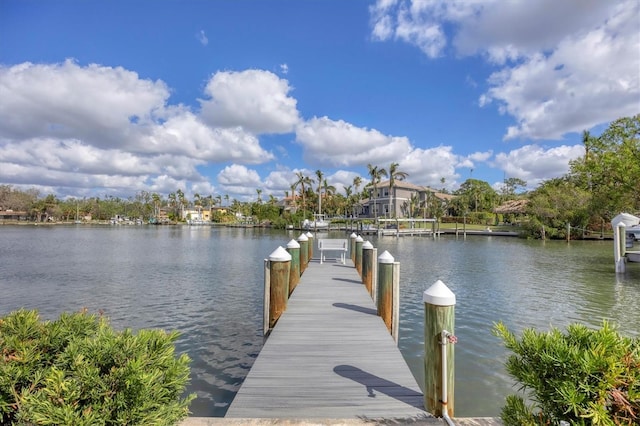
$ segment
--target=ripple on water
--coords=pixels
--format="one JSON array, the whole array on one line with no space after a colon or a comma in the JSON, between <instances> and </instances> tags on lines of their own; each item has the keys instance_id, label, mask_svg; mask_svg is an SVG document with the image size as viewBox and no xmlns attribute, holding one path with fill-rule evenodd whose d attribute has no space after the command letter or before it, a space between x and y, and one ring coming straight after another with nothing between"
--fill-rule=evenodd
<instances>
[{"instance_id":1,"label":"ripple on water","mask_svg":"<svg viewBox=\"0 0 640 426\"><path fill-rule=\"evenodd\" d=\"M181 332L176 346L179 353L186 353L192 358L190 391L198 394L190 409L195 416L223 416L262 346L263 259L277 247L285 244L297 234L259 230L174 227L36 227L4 227L0 228L4 244L0 249L0 316L22 306L39 309L45 319L55 318L63 311L75 311L85 307L92 311L103 310L116 328L161 328ZM421 293L439 279L452 289L457 296L455 333L460 340L456 347L456 414L460 416L497 416L505 396L515 390L502 365L508 354L491 331L494 323L502 320L515 333L529 327L546 330L551 326L562 328L575 320L597 327L605 317L617 322L624 334L640 335L640 265L630 265L626 274L614 274L610 242L571 243L527 241L497 237L439 238L417 238L368 237L380 253L387 249L401 265L400 349L420 385L424 374L424 307Z\"/></svg>"}]
</instances>

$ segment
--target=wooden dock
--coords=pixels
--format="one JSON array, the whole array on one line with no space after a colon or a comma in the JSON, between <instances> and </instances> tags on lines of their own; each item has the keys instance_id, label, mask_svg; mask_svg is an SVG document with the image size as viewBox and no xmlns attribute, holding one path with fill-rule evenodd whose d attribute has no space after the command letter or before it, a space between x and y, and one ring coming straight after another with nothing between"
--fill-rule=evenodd
<instances>
[{"instance_id":1,"label":"wooden dock","mask_svg":"<svg viewBox=\"0 0 640 426\"><path fill-rule=\"evenodd\" d=\"M329 261L321 265L317 259L310 262L288 303L288 307L267 339L264 346L227 412L225 419L251 418L294 419L326 418L357 419L403 419L410 422L434 420L424 409L423 395L394 341L380 317L376 315L376 308L349 259L346 265Z\"/></svg>"}]
</instances>

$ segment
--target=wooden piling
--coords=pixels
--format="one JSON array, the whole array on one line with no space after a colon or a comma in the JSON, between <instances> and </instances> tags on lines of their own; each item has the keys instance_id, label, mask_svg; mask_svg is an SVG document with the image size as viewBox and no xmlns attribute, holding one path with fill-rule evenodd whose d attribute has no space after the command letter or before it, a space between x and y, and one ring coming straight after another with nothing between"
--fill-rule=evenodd
<instances>
[{"instance_id":1,"label":"wooden piling","mask_svg":"<svg viewBox=\"0 0 640 426\"><path fill-rule=\"evenodd\" d=\"M263 304L263 335L266 336L269 332L270 328L269 324L270 312L270 263L268 259L264 259L264 281Z\"/></svg>"},{"instance_id":2,"label":"wooden piling","mask_svg":"<svg viewBox=\"0 0 640 426\"><path fill-rule=\"evenodd\" d=\"M619 222L614 228L614 251L615 273L625 273L626 269L626 260L625 256L626 252L626 226L623 222Z\"/></svg>"},{"instance_id":3,"label":"wooden piling","mask_svg":"<svg viewBox=\"0 0 640 426\"><path fill-rule=\"evenodd\" d=\"M391 334L397 345L399 338L399 303L400 299L399 295L400 281L400 262L393 262L392 281L392 321Z\"/></svg>"},{"instance_id":4,"label":"wooden piling","mask_svg":"<svg viewBox=\"0 0 640 426\"><path fill-rule=\"evenodd\" d=\"M350 257L353 263L355 264L355 251L357 235L353 232L352 233L350 236Z\"/></svg>"},{"instance_id":5,"label":"wooden piling","mask_svg":"<svg viewBox=\"0 0 640 426\"><path fill-rule=\"evenodd\" d=\"M292 239L287 245L287 250L291 256L291 263L289 281L289 296L292 294L300 279L300 244L296 240Z\"/></svg>"},{"instance_id":6,"label":"wooden piling","mask_svg":"<svg viewBox=\"0 0 640 426\"><path fill-rule=\"evenodd\" d=\"M362 278L362 247L364 240L361 235L356 238L356 255L355 266L358 273Z\"/></svg>"},{"instance_id":7,"label":"wooden piling","mask_svg":"<svg viewBox=\"0 0 640 426\"><path fill-rule=\"evenodd\" d=\"M307 263L311 261L313 257L313 254L314 234L308 231L306 235L308 239L308 246L307 244L308 252Z\"/></svg>"},{"instance_id":8,"label":"wooden piling","mask_svg":"<svg viewBox=\"0 0 640 426\"><path fill-rule=\"evenodd\" d=\"M377 300L377 312L382 318L390 333L392 329L393 303L393 274L394 258L388 251L384 251L378 258L378 277Z\"/></svg>"},{"instance_id":9,"label":"wooden piling","mask_svg":"<svg viewBox=\"0 0 640 426\"><path fill-rule=\"evenodd\" d=\"M370 295L372 291L373 265L375 261L373 257L373 245L369 241L363 242L362 249L363 254L362 259L362 281Z\"/></svg>"},{"instance_id":10,"label":"wooden piling","mask_svg":"<svg viewBox=\"0 0 640 426\"><path fill-rule=\"evenodd\" d=\"M300 274L303 274L307 266L309 260L308 253L308 238L305 233L302 233L297 240L300 245Z\"/></svg>"},{"instance_id":11,"label":"wooden piling","mask_svg":"<svg viewBox=\"0 0 640 426\"><path fill-rule=\"evenodd\" d=\"M279 247L269 256L270 270L270 290L269 327L272 328L285 310L286 310L289 293L289 283L291 256L284 248Z\"/></svg>"},{"instance_id":12,"label":"wooden piling","mask_svg":"<svg viewBox=\"0 0 640 426\"><path fill-rule=\"evenodd\" d=\"M425 409L436 416L443 416L443 406L450 417L454 417L454 381L455 377L454 350L453 342L455 342L454 331L456 297L443 282L439 280L423 293L423 300L425 307L424 339L425 351L424 365L425 369L424 398ZM446 371L443 376L443 351L446 355ZM446 377L446 395L443 395L443 377ZM443 336L443 331L447 332L448 338Z\"/></svg>"},{"instance_id":13,"label":"wooden piling","mask_svg":"<svg viewBox=\"0 0 640 426\"><path fill-rule=\"evenodd\" d=\"M372 283L371 296L374 303L377 307L377 299L378 277L378 265L377 261L378 255L378 249L374 247L372 255L373 260Z\"/></svg>"}]
</instances>

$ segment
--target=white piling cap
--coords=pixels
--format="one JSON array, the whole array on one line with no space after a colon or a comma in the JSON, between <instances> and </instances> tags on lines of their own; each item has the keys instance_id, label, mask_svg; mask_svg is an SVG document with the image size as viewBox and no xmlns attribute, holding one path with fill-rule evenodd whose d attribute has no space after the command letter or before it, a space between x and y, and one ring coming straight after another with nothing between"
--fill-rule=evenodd
<instances>
[{"instance_id":1,"label":"white piling cap","mask_svg":"<svg viewBox=\"0 0 640 426\"><path fill-rule=\"evenodd\" d=\"M354 233L356 232L352 232L352 235L351 233L350 238L354 239L357 238L357 234Z\"/></svg>"},{"instance_id":2,"label":"white piling cap","mask_svg":"<svg viewBox=\"0 0 640 426\"><path fill-rule=\"evenodd\" d=\"M426 303L437 306L454 306L456 303L456 296L441 280L437 280L431 287L424 291L423 296L423 302Z\"/></svg>"},{"instance_id":3,"label":"white piling cap","mask_svg":"<svg viewBox=\"0 0 640 426\"><path fill-rule=\"evenodd\" d=\"M306 234L306 235L308 238L312 238L315 236L310 232L308 231Z\"/></svg>"},{"instance_id":4,"label":"white piling cap","mask_svg":"<svg viewBox=\"0 0 640 426\"><path fill-rule=\"evenodd\" d=\"M378 262L384 264L389 264L394 263L394 258L386 249L378 258Z\"/></svg>"},{"instance_id":5,"label":"white piling cap","mask_svg":"<svg viewBox=\"0 0 640 426\"><path fill-rule=\"evenodd\" d=\"M308 238L305 233L303 233L298 237L298 241L303 241L301 242L308 241Z\"/></svg>"},{"instance_id":6,"label":"white piling cap","mask_svg":"<svg viewBox=\"0 0 640 426\"><path fill-rule=\"evenodd\" d=\"M356 241L357 242L364 242L364 238L363 240L362 236L357 236Z\"/></svg>"},{"instance_id":7,"label":"white piling cap","mask_svg":"<svg viewBox=\"0 0 640 426\"><path fill-rule=\"evenodd\" d=\"M287 243L287 248L290 249L300 248L300 245L294 238Z\"/></svg>"},{"instance_id":8,"label":"white piling cap","mask_svg":"<svg viewBox=\"0 0 640 426\"><path fill-rule=\"evenodd\" d=\"M293 259L292 258L291 254L287 252L284 248L280 246L274 251L270 254L269 259L270 261L283 262L290 261Z\"/></svg>"},{"instance_id":9,"label":"white piling cap","mask_svg":"<svg viewBox=\"0 0 640 426\"><path fill-rule=\"evenodd\" d=\"M365 241L362 246L362 249L373 249L374 247L372 243L368 241Z\"/></svg>"}]
</instances>

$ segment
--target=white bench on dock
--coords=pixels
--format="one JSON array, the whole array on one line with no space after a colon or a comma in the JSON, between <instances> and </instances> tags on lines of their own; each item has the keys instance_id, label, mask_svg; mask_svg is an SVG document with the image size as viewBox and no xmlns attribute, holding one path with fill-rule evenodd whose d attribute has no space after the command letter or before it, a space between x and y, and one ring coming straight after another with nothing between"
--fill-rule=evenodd
<instances>
[{"instance_id":1,"label":"white bench on dock","mask_svg":"<svg viewBox=\"0 0 640 426\"><path fill-rule=\"evenodd\" d=\"M344 264L346 263L346 253L348 250L348 239L318 239L318 247L320 251L320 263L322 264L325 259L325 251L336 251L340 252L341 263Z\"/></svg>"}]
</instances>

